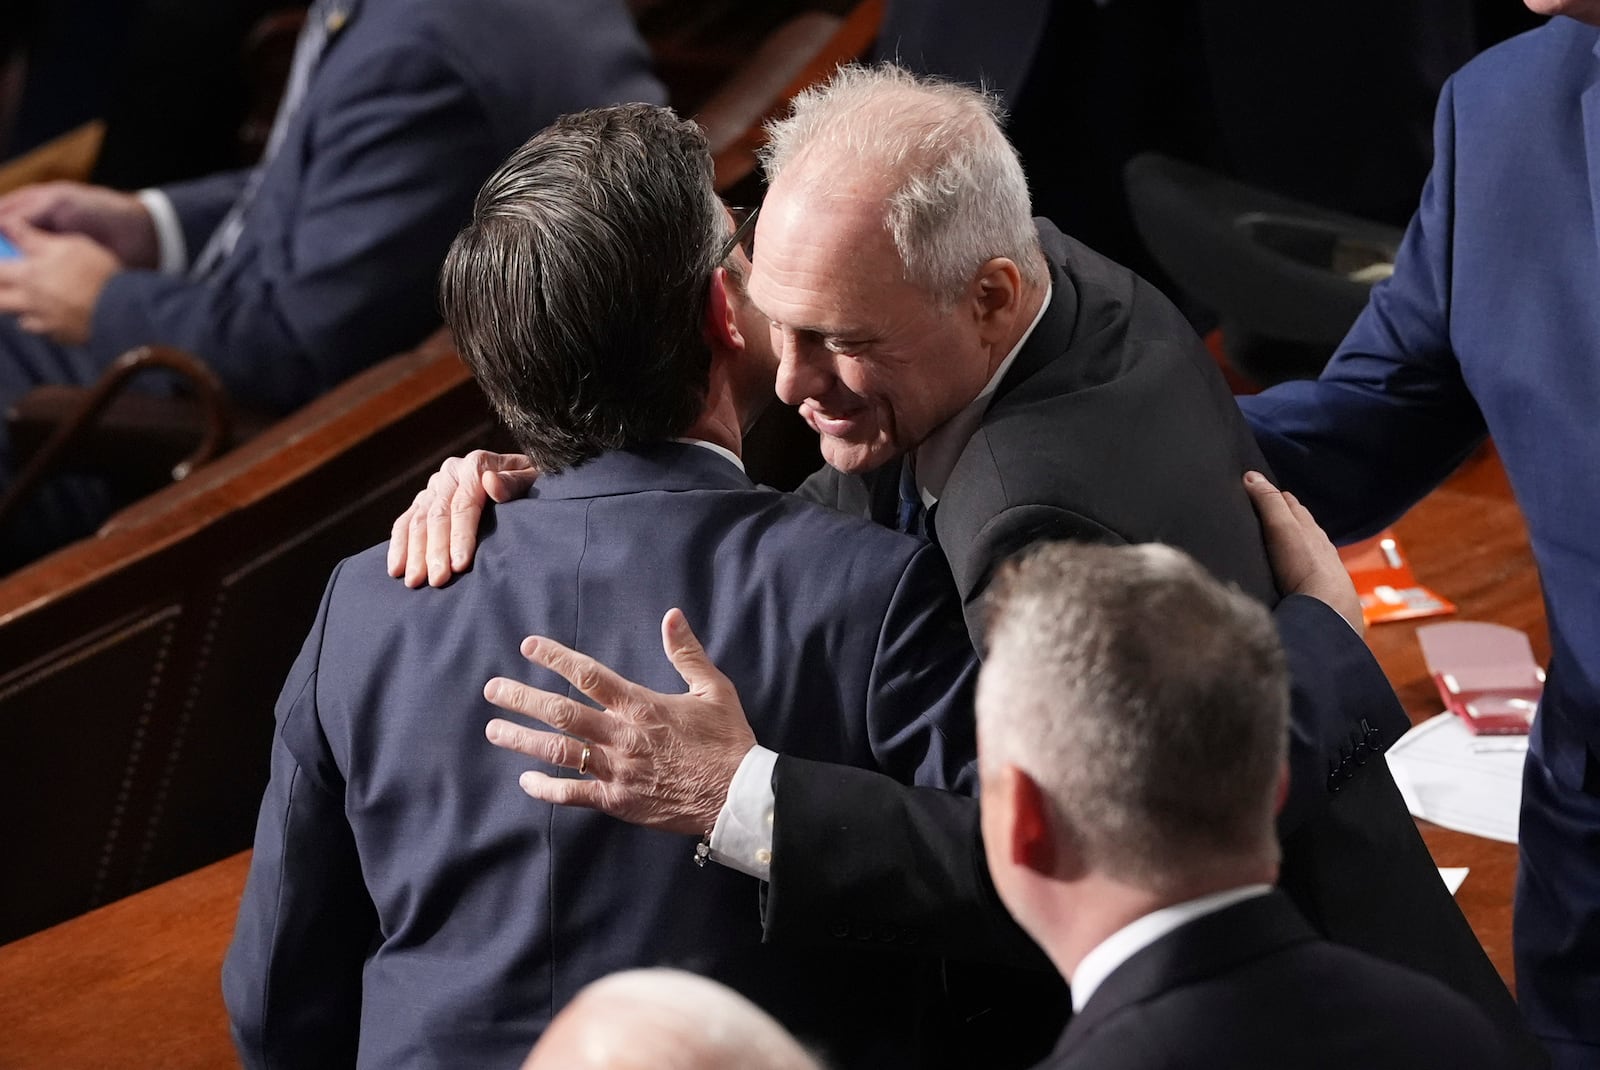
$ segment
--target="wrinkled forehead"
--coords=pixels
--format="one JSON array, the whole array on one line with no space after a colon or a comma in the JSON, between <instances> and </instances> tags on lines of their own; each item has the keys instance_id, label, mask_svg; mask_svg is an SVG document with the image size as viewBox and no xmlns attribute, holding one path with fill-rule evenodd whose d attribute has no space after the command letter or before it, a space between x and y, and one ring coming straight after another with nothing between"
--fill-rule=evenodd
<instances>
[{"instance_id":1,"label":"wrinkled forehead","mask_svg":"<svg viewBox=\"0 0 1600 1070\"><path fill-rule=\"evenodd\" d=\"M755 253L749 288L752 299L771 317L796 327L823 328L837 325L830 322L803 322L809 317L856 319L869 312L876 293L907 288L904 265L885 224L884 192L867 182L796 180L786 173L775 182L765 201L756 229Z\"/></svg>"}]
</instances>

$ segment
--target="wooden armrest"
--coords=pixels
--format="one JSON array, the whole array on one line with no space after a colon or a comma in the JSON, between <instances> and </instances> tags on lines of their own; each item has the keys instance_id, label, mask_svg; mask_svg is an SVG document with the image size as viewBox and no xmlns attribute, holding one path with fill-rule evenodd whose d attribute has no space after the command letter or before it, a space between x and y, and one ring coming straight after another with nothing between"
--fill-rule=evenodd
<instances>
[{"instance_id":1,"label":"wooden armrest","mask_svg":"<svg viewBox=\"0 0 1600 1070\"><path fill-rule=\"evenodd\" d=\"M59 179L86 181L98 157L105 133L105 123L100 120L92 120L0 166L0 195L32 184Z\"/></svg>"}]
</instances>

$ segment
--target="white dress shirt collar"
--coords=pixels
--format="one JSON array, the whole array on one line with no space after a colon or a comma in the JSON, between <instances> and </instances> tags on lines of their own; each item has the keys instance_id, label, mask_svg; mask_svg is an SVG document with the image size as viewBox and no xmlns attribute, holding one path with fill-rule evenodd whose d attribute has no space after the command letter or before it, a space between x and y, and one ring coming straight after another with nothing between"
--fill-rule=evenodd
<instances>
[{"instance_id":1,"label":"white dress shirt collar","mask_svg":"<svg viewBox=\"0 0 1600 1070\"><path fill-rule=\"evenodd\" d=\"M1042 319L1052 297L1054 283L1049 283L1040 307L1031 324L993 374L981 392L965 407L929 435L911 455L917 487L925 508L931 508L937 501L960 455L980 425L990 400L1006 374Z\"/></svg>"},{"instance_id":2,"label":"white dress shirt collar","mask_svg":"<svg viewBox=\"0 0 1600 1070\"><path fill-rule=\"evenodd\" d=\"M1270 893L1271 885L1253 884L1212 894L1163 908L1141 917L1112 934L1092 949L1083 958L1069 980L1074 1013L1080 1012L1098 988L1113 972L1136 954L1185 924L1243 901Z\"/></svg>"},{"instance_id":3,"label":"white dress shirt collar","mask_svg":"<svg viewBox=\"0 0 1600 1070\"><path fill-rule=\"evenodd\" d=\"M700 447L709 450L735 466L742 472L747 471L740 457L722 445L705 440L684 437L673 439L675 441Z\"/></svg>"}]
</instances>

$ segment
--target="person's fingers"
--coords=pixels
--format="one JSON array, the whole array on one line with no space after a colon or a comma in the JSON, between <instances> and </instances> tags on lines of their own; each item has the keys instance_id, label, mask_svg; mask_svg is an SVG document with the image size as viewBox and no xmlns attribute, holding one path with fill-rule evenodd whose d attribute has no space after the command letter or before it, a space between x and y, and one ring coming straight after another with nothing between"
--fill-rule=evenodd
<instances>
[{"instance_id":1,"label":"person's fingers","mask_svg":"<svg viewBox=\"0 0 1600 1070\"><path fill-rule=\"evenodd\" d=\"M597 743L554 731L535 729L496 717L488 722L485 729L486 739L495 746L553 765L578 770L582 767L582 773L601 779L609 779L611 769L605 750ZM583 751L586 746L589 752L586 762Z\"/></svg>"},{"instance_id":2,"label":"person's fingers","mask_svg":"<svg viewBox=\"0 0 1600 1070\"><path fill-rule=\"evenodd\" d=\"M408 532L408 546L405 565L405 582L408 587L415 589L426 583L428 575L426 557L427 535L427 508L429 492L425 490L418 497L412 508Z\"/></svg>"},{"instance_id":3,"label":"person's fingers","mask_svg":"<svg viewBox=\"0 0 1600 1070\"><path fill-rule=\"evenodd\" d=\"M529 456L521 454L501 454L475 449L464 459L472 464L474 476L473 482L496 503L504 503L522 497L536 481L538 472Z\"/></svg>"},{"instance_id":4,"label":"person's fingers","mask_svg":"<svg viewBox=\"0 0 1600 1070\"><path fill-rule=\"evenodd\" d=\"M399 578L405 576L410 540L410 531L412 519L419 506L421 494L395 521L391 528L387 559L388 572L392 577Z\"/></svg>"},{"instance_id":5,"label":"person's fingers","mask_svg":"<svg viewBox=\"0 0 1600 1070\"><path fill-rule=\"evenodd\" d=\"M449 504L448 566L453 571L463 571L471 564L477 541L477 533L488 494L475 472L458 474L454 479L455 484Z\"/></svg>"},{"instance_id":6,"label":"person's fingers","mask_svg":"<svg viewBox=\"0 0 1600 1070\"><path fill-rule=\"evenodd\" d=\"M619 707L629 696L633 685L598 661L545 637L529 636L523 642L520 649L524 657L557 673L585 695L606 708ZM589 738L599 738L582 731L558 725L564 729Z\"/></svg>"},{"instance_id":7,"label":"person's fingers","mask_svg":"<svg viewBox=\"0 0 1600 1070\"><path fill-rule=\"evenodd\" d=\"M597 780L553 777L538 771L526 771L519 778L518 784L526 794L537 800L559 806L578 806L619 816L608 804L609 800L603 784Z\"/></svg>"},{"instance_id":8,"label":"person's fingers","mask_svg":"<svg viewBox=\"0 0 1600 1070\"><path fill-rule=\"evenodd\" d=\"M37 228L25 219L19 217L8 221L6 227L6 235L19 251L27 256L35 256L44 251L52 241L65 240Z\"/></svg>"},{"instance_id":9,"label":"person's fingers","mask_svg":"<svg viewBox=\"0 0 1600 1070\"><path fill-rule=\"evenodd\" d=\"M539 474L537 469L530 466L510 471L489 470L482 473L480 482L488 496L498 503L504 503L524 497L537 480Z\"/></svg>"},{"instance_id":10,"label":"person's fingers","mask_svg":"<svg viewBox=\"0 0 1600 1070\"><path fill-rule=\"evenodd\" d=\"M1264 528L1280 530L1293 524L1293 518L1284 495L1262 474L1252 471L1246 473L1244 480L1247 492Z\"/></svg>"},{"instance_id":11,"label":"person's fingers","mask_svg":"<svg viewBox=\"0 0 1600 1070\"><path fill-rule=\"evenodd\" d=\"M425 558L429 584L436 587L444 586L452 576L449 557L451 541L450 532L452 519L451 502L458 484L446 466L431 476L429 483L429 498L425 528L426 538Z\"/></svg>"},{"instance_id":12,"label":"person's fingers","mask_svg":"<svg viewBox=\"0 0 1600 1070\"><path fill-rule=\"evenodd\" d=\"M664 652L692 693L702 695L726 685L726 677L712 663L681 610L675 607L665 614L662 621L662 639Z\"/></svg>"},{"instance_id":13,"label":"person's fingers","mask_svg":"<svg viewBox=\"0 0 1600 1070\"><path fill-rule=\"evenodd\" d=\"M597 744L609 744L617 738L616 715L605 709L596 709L572 699L502 677L489 680L484 689L484 698L498 708L541 722L557 730Z\"/></svg>"}]
</instances>

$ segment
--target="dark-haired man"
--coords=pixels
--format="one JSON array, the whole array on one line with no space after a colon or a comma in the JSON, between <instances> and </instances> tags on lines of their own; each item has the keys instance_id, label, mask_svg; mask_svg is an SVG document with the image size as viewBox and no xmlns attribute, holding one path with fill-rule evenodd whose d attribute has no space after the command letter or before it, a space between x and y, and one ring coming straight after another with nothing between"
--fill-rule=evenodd
<instances>
[{"instance_id":1,"label":"dark-haired man","mask_svg":"<svg viewBox=\"0 0 1600 1070\"><path fill-rule=\"evenodd\" d=\"M724 269L731 221L714 194L704 134L666 109L633 105L571 115L525 144L488 183L445 262L441 301L459 347L515 437L548 473L532 496L500 511L471 577L418 596L388 580L381 546L340 564L280 702L271 773L223 990L247 1066L515 1066L554 1014L590 980L632 965L677 965L731 984L841 1066L925 1065L934 966L914 958L762 946L754 878L716 866L697 873L681 839L595 813L532 805L516 785L522 760L483 739L489 705L471 706L470 695L503 696L515 675L549 688L559 678L516 662L514 649L565 665L568 645L602 653L619 670L655 689L691 688L686 703L752 695L770 715L757 718L754 736L788 752L877 769L905 782L970 790L975 746L969 706L974 656L941 558L918 541L751 484L740 465L741 429L772 390L770 352L747 347ZM579 775L601 775L631 744L616 736L603 754L580 706L560 740ZM654 651L654 620L662 619L665 658ZM688 631L686 616L708 640L704 651ZM741 726L736 750L755 742ZM493 732L534 734L502 723Z\"/></svg>"}]
</instances>

